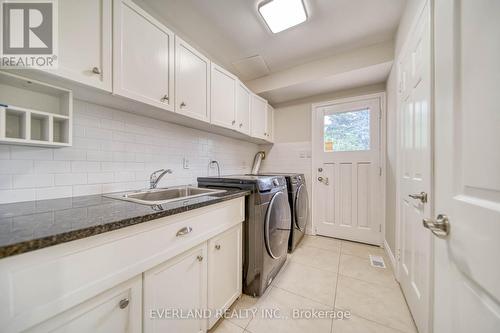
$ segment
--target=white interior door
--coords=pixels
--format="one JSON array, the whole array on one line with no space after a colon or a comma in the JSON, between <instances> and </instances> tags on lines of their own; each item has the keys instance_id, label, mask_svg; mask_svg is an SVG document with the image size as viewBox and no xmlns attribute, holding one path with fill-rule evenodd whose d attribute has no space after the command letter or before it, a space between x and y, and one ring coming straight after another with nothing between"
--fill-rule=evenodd
<instances>
[{"instance_id":1,"label":"white interior door","mask_svg":"<svg viewBox=\"0 0 500 333\"><path fill-rule=\"evenodd\" d=\"M435 257L434 263L435 281L434 333L500 332L500 267L499 263L500 245L500 112L498 98L498 88L500 84L500 1L490 0L461 1L455 0L441 0L435 2L435 76L436 109L435 212L448 216L450 225L449 236L442 238L434 237Z\"/></svg>"},{"instance_id":2,"label":"white interior door","mask_svg":"<svg viewBox=\"0 0 500 333\"><path fill-rule=\"evenodd\" d=\"M400 283L408 304L420 333L429 332L431 272L431 236L428 231L422 228L422 220L431 216L431 188L432 184L431 163L431 118L432 114L431 87L431 70L430 7L426 6L409 35L401 54L399 65L399 113L400 128L399 169L399 233L398 270Z\"/></svg>"},{"instance_id":3,"label":"white interior door","mask_svg":"<svg viewBox=\"0 0 500 333\"><path fill-rule=\"evenodd\" d=\"M381 97L370 97L361 97L355 100L341 101L320 104L313 106L313 158L314 176L313 220L317 234L333 237L381 245L381 215L383 211L383 193L381 183L382 168L380 163L381 147Z\"/></svg>"}]
</instances>

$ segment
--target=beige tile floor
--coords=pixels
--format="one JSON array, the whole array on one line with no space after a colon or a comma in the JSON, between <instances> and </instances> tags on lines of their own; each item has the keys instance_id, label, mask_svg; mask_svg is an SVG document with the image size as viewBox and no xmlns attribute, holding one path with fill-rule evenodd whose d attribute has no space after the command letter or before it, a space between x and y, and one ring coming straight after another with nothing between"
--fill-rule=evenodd
<instances>
[{"instance_id":1,"label":"beige tile floor","mask_svg":"<svg viewBox=\"0 0 500 333\"><path fill-rule=\"evenodd\" d=\"M417 332L399 286L395 279L389 262L381 248L319 236L306 236L294 253L290 255L284 267L263 296L254 298L244 295L232 306L230 314L242 314L238 317L231 316L219 322L209 333L292 333L296 332L317 333L411 333ZM348 311L351 315L349 319L317 318L313 319L293 318L294 309L336 311ZM383 256L386 263L387 269L371 267L368 254ZM270 318L264 314L271 313L280 318ZM245 316L244 311L250 315Z\"/></svg>"}]
</instances>

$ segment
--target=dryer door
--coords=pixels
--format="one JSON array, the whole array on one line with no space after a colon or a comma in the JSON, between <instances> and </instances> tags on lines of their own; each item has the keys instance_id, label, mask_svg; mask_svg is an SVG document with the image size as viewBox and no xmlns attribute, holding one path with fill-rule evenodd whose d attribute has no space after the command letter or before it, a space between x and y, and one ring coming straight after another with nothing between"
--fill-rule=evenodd
<instances>
[{"instance_id":1,"label":"dryer door","mask_svg":"<svg viewBox=\"0 0 500 333\"><path fill-rule=\"evenodd\" d=\"M264 225L265 245L269 255L274 259L278 259L287 254L288 245L288 241L291 225L291 218L290 209L287 197L287 193L280 191L273 196L268 206Z\"/></svg>"},{"instance_id":2,"label":"dryer door","mask_svg":"<svg viewBox=\"0 0 500 333\"><path fill-rule=\"evenodd\" d=\"M294 208L295 222L296 226L300 231L304 232L307 224L308 216L309 205L307 189L305 184L301 184L298 188L296 192L294 204Z\"/></svg>"}]
</instances>

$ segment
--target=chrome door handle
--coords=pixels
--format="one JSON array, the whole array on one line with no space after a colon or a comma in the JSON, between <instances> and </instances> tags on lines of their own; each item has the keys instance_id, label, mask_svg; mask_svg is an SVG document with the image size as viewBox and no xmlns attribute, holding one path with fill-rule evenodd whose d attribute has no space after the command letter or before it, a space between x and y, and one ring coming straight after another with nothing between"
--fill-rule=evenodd
<instances>
[{"instance_id":1,"label":"chrome door handle","mask_svg":"<svg viewBox=\"0 0 500 333\"><path fill-rule=\"evenodd\" d=\"M325 185L329 185L329 181L328 177L324 177L326 178L320 176L320 177L317 178L318 180L319 181L325 184Z\"/></svg>"},{"instance_id":2,"label":"chrome door handle","mask_svg":"<svg viewBox=\"0 0 500 333\"><path fill-rule=\"evenodd\" d=\"M450 225L449 220L447 216L443 214L439 214L436 219L423 219L423 226L428 229L430 229L433 234L440 238L446 237L449 233L450 231Z\"/></svg>"},{"instance_id":3,"label":"chrome door handle","mask_svg":"<svg viewBox=\"0 0 500 333\"><path fill-rule=\"evenodd\" d=\"M179 230L176 234L177 237L182 236L188 234L193 231L192 227L191 227L187 226L189 227L184 227Z\"/></svg>"},{"instance_id":4,"label":"chrome door handle","mask_svg":"<svg viewBox=\"0 0 500 333\"><path fill-rule=\"evenodd\" d=\"M428 197L427 193L425 192L421 192L418 194L409 194L409 196L410 198L419 200L423 203L427 203Z\"/></svg>"},{"instance_id":5,"label":"chrome door handle","mask_svg":"<svg viewBox=\"0 0 500 333\"><path fill-rule=\"evenodd\" d=\"M92 73L97 74L101 74L101 72L99 68L97 67L93 67L92 69Z\"/></svg>"}]
</instances>

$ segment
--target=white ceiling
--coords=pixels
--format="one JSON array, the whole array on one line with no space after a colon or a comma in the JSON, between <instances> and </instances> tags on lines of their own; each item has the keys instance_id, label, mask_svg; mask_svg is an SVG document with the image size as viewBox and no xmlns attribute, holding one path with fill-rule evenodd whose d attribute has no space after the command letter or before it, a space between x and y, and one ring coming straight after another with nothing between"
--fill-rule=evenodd
<instances>
[{"instance_id":1,"label":"white ceiling","mask_svg":"<svg viewBox=\"0 0 500 333\"><path fill-rule=\"evenodd\" d=\"M262 20L256 9L260 0L139 0L145 3L174 30L202 49L216 61L245 80L249 80L343 52L389 40L394 37L406 0L304 0L310 18L305 23L278 34L272 34ZM263 57L250 59L247 66L245 59L256 56Z\"/></svg>"}]
</instances>

